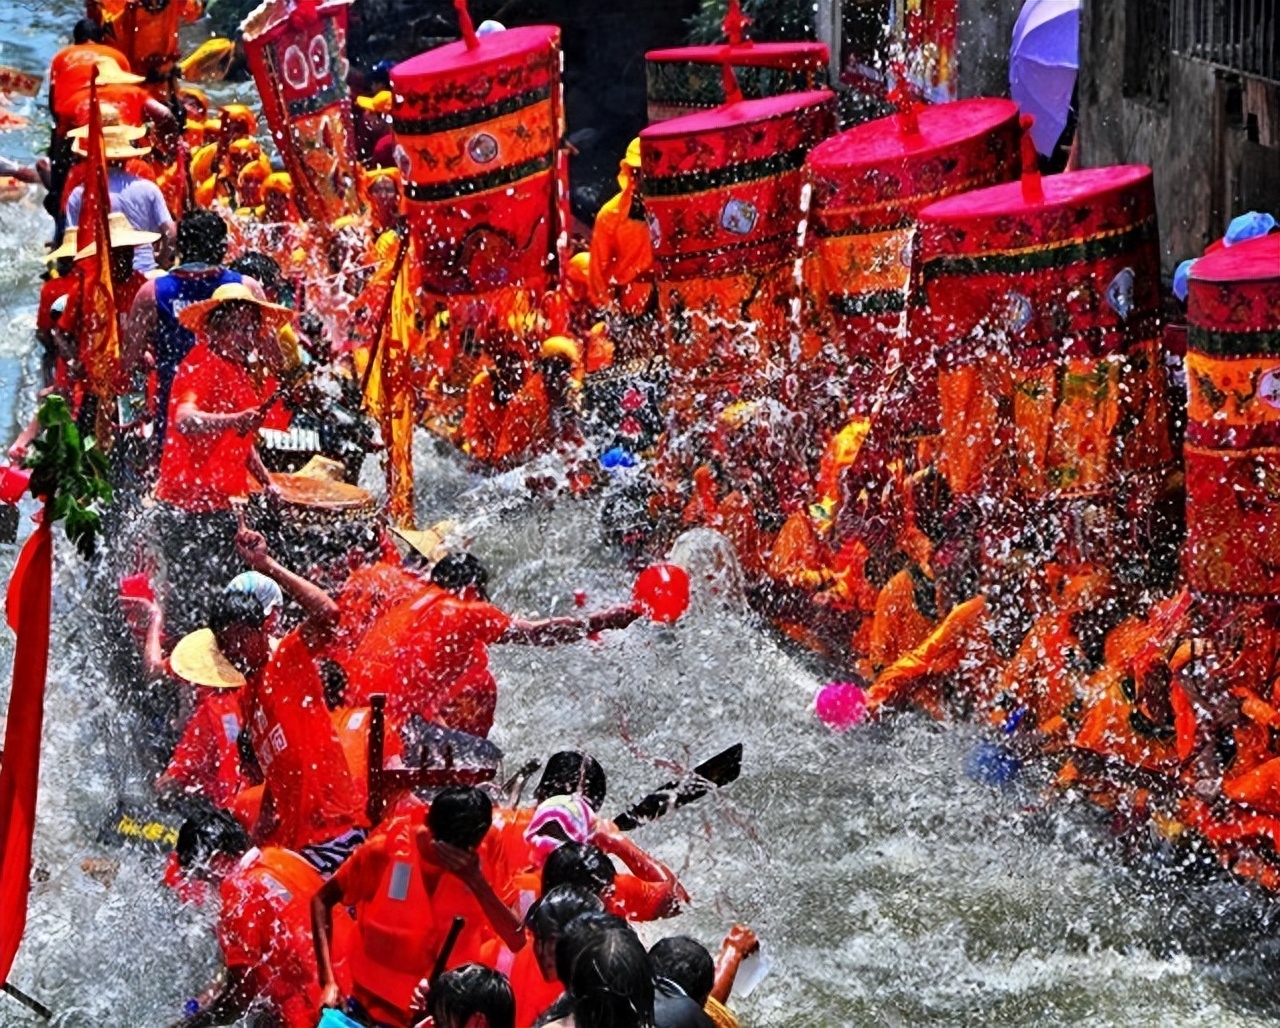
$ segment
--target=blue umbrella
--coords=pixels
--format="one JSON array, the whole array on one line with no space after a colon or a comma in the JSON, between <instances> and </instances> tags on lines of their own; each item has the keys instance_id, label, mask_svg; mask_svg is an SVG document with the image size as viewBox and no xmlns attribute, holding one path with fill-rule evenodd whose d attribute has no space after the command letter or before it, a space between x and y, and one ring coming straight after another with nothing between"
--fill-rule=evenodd
<instances>
[{"instance_id":1,"label":"blue umbrella","mask_svg":"<svg viewBox=\"0 0 1280 1028\"><path fill-rule=\"evenodd\" d=\"M1015 25L1010 56L1010 78L1011 96L1024 114L1032 115L1035 120L1031 133L1037 151L1045 156L1051 154L1066 125L1079 65L1079 19L1082 0L1026 0Z\"/></svg>"}]
</instances>

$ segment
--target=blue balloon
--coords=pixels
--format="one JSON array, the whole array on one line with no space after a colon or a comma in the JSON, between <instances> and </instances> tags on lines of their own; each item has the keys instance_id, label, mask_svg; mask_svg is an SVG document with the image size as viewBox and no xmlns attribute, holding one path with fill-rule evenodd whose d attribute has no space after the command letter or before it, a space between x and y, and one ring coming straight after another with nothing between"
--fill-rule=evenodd
<instances>
[{"instance_id":1,"label":"blue balloon","mask_svg":"<svg viewBox=\"0 0 1280 1028\"><path fill-rule=\"evenodd\" d=\"M619 446L611 449L600 456L599 462L604 469L609 470L620 468L631 468L637 466L639 458L624 448Z\"/></svg>"},{"instance_id":2,"label":"blue balloon","mask_svg":"<svg viewBox=\"0 0 1280 1028\"><path fill-rule=\"evenodd\" d=\"M966 757L963 766L963 770L966 776L980 784L995 787L1002 787L1012 782L1021 770L1022 762L1015 754L1000 744L988 741L982 741L975 745Z\"/></svg>"}]
</instances>

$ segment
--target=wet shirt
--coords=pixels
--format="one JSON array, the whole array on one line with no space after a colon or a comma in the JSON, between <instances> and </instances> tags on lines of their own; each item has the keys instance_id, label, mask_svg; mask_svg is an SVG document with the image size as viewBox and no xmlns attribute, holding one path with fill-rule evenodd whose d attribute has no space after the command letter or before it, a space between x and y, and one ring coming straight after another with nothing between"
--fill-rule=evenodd
<instances>
[{"instance_id":1,"label":"wet shirt","mask_svg":"<svg viewBox=\"0 0 1280 1028\"><path fill-rule=\"evenodd\" d=\"M108 166L108 187L111 211L125 214L134 229L147 232L160 232L173 222L162 192L155 182L127 172L113 164ZM134 247L134 269L145 274L154 269L156 265L152 244ZM84 187L80 184L68 196L66 208L68 227L78 227Z\"/></svg>"},{"instance_id":2,"label":"wet shirt","mask_svg":"<svg viewBox=\"0 0 1280 1028\"><path fill-rule=\"evenodd\" d=\"M296 850L337 838L363 822L363 812L331 716L323 701L323 690L316 663L299 629L284 637L256 684L251 682L246 700L246 719L250 728L253 749L263 773L267 795L275 821L268 825L264 841Z\"/></svg>"},{"instance_id":3,"label":"wet shirt","mask_svg":"<svg viewBox=\"0 0 1280 1028\"><path fill-rule=\"evenodd\" d=\"M247 464L255 441L253 434L241 434L230 428L220 432L185 434L174 427L166 434L155 495L158 499L187 511L200 512L231 509L231 498L245 496L252 486ZM167 412L171 424L184 401L207 413L233 413L260 406L274 390L274 381L268 377L259 386L244 367L215 355L203 341L190 352L176 374ZM277 406L264 423L269 427L284 427L288 416Z\"/></svg>"},{"instance_id":4,"label":"wet shirt","mask_svg":"<svg viewBox=\"0 0 1280 1028\"><path fill-rule=\"evenodd\" d=\"M245 784L241 774L238 741L243 723L240 689L222 690L202 689L199 701L175 749L165 774L190 793L205 796L219 808L226 809Z\"/></svg>"},{"instance_id":5,"label":"wet shirt","mask_svg":"<svg viewBox=\"0 0 1280 1028\"><path fill-rule=\"evenodd\" d=\"M269 847L249 851L220 886L222 910L217 933L226 966L245 970L257 995L281 1014L285 1028L312 1028L318 1019L319 999L318 973L311 933L310 901L322 884L319 874L294 852Z\"/></svg>"},{"instance_id":6,"label":"wet shirt","mask_svg":"<svg viewBox=\"0 0 1280 1028\"><path fill-rule=\"evenodd\" d=\"M350 678L352 657L370 630L386 612L411 599L415 599L433 587L422 576L415 574L397 563L381 560L356 570L350 574L334 599L340 610L340 620L326 654L341 665Z\"/></svg>"},{"instance_id":7,"label":"wet shirt","mask_svg":"<svg viewBox=\"0 0 1280 1028\"><path fill-rule=\"evenodd\" d=\"M511 623L509 615L485 601L465 601L437 587L388 611L370 631L352 659L351 695L361 704L376 691L388 694L388 715L397 726L414 713L450 727L482 735L491 727L496 685L489 670L487 648L505 634Z\"/></svg>"},{"instance_id":8,"label":"wet shirt","mask_svg":"<svg viewBox=\"0 0 1280 1028\"><path fill-rule=\"evenodd\" d=\"M130 63L123 53L117 49L101 43L88 42L65 47L54 56L48 72L49 87L54 112L59 118L59 127L62 132L70 126L70 117L81 92L88 90L93 69L97 61L104 58L114 60L123 71L130 72Z\"/></svg>"}]
</instances>

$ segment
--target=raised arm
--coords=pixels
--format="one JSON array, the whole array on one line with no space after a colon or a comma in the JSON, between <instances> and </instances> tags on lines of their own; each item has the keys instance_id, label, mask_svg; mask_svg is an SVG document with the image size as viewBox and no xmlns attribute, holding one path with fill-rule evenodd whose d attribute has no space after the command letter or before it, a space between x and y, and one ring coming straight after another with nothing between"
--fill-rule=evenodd
<instances>
[{"instance_id":1,"label":"raised arm","mask_svg":"<svg viewBox=\"0 0 1280 1028\"><path fill-rule=\"evenodd\" d=\"M238 554L249 567L271 578L304 609L308 620L303 626L303 631L326 636L338 622L340 614L337 604L324 590L307 579L288 570L270 555L265 538L260 533L244 528L243 523L235 538L235 546Z\"/></svg>"}]
</instances>

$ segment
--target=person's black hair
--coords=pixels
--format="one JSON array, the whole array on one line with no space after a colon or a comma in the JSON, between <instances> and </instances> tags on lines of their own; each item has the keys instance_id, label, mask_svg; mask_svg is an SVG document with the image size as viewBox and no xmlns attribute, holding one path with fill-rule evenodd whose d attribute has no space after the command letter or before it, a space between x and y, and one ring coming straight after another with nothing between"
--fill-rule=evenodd
<instances>
[{"instance_id":1,"label":"person's black hair","mask_svg":"<svg viewBox=\"0 0 1280 1028\"><path fill-rule=\"evenodd\" d=\"M91 18L81 18L74 24L72 36L73 44L80 45L92 42L101 44L103 34L100 26Z\"/></svg>"},{"instance_id":2,"label":"person's black hair","mask_svg":"<svg viewBox=\"0 0 1280 1028\"><path fill-rule=\"evenodd\" d=\"M228 628L243 625L261 628L266 620L266 613L260 600L255 596L244 592L235 591L221 593L213 600L208 617L208 625L216 637Z\"/></svg>"},{"instance_id":3,"label":"person's black hair","mask_svg":"<svg viewBox=\"0 0 1280 1028\"><path fill-rule=\"evenodd\" d=\"M248 251L238 257L228 265L229 270L255 279L266 289L273 288L278 285L282 277L282 272L279 263L267 254L257 251Z\"/></svg>"},{"instance_id":4,"label":"person's black hair","mask_svg":"<svg viewBox=\"0 0 1280 1028\"><path fill-rule=\"evenodd\" d=\"M602 911L587 912L579 915L566 924L556 944L555 961L557 977L567 989L572 976L573 968L580 954L604 934L611 931L632 932L631 928L622 917Z\"/></svg>"},{"instance_id":5,"label":"person's black hair","mask_svg":"<svg viewBox=\"0 0 1280 1028\"><path fill-rule=\"evenodd\" d=\"M532 905L526 915L524 923L529 932L541 942L559 938L576 918L584 914L603 912L603 904L594 893L567 884L548 890L544 889L544 895Z\"/></svg>"},{"instance_id":6,"label":"person's black hair","mask_svg":"<svg viewBox=\"0 0 1280 1028\"><path fill-rule=\"evenodd\" d=\"M234 299L220 303L209 311L205 319L205 331L216 331L227 327L251 336L263 322L261 312L255 303L247 300Z\"/></svg>"},{"instance_id":7,"label":"person's black hair","mask_svg":"<svg viewBox=\"0 0 1280 1028\"><path fill-rule=\"evenodd\" d=\"M438 841L465 850L472 850L479 844L488 831L492 820L492 802L486 793L477 788L469 786L450 786L438 793L432 802L425 821L433 838Z\"/></svg>"},{"instance_id":8,"label":"person's black hair","mask_svg":"<svg viewBox=\"0 0 1280 1028\"><path fill-rule=\"evenodd\" d=\"M688 936L681 935L661 939L650 948L649 954L655 974L674 982L699 1006L704 1007L714 985L715 973L714 961L709 951L700 943Z\"/></svg>"},{"instance_id":9,"label":"person's black hair","mask_svg":"<svg viewBox=\"0 0 1280 1028\"><path fill-rule=\"evenodd\" d=\"M446 972L431 984L428 1001L429 1011L436 1025L442 1028L462 1028L474 1014L483 1014L489 1028L514 1028L515 1016L515 997L509 981L502 973L476 963L470 963Z\"/></svg>"},{"instance_id":10,"label":"person's black hair","mask_svg":"<svg viewBox=\"0 0 1280 1028\"><path fill-rule=\"evenodd\" d=\"M651 962L642 944L632 931L612 929L601 933L580 951L572 966L568 990L573 1000L573 1015L576 1028L651 1028L654 1024L655 989Z\"/></svg>"},{"instance_id":11,"label":"person's black hair","mask_svg":"<svg viewBox=\"0 0 1280 1028\"><path fill-rule=\"evenodd\" d=\"M488 573L484 566L473 554L448 554L433 566L430 580L444 589L457 590L472 585L487 599Z\"/></svg>"},{"instance_id":12,"label":"person's black hair","mask_svg":"<svg viewBox=\"0 0 1280 1028\"><path fill-rule=\"evenodd\" d=\"M607 780L603 768L592 756L578 751L560 751L553 754L547 762L534 793L535 800L540 803L553 796L580 793L594 811L601 811L607 792Z\"/></svg>"},{"instance_id":13,"label":"person's black hair","mask_svg":"<svg viewBox=\"0 0 1280 1028\"><path fill-rule=\"evenodd\" d=\"M177 233L177 249L182 263L194 263L221 264L225 257L227 245L227 224L216 212L206 209L198 209L186 213L178 224Z\"/></svg>"},{"instance_id":14,"label":"person's black hair","mask_svg":"<svg viewBox=\"0 0 1280 1028\"><path fill-rule=\"evenodd\" d=\"M342 666L335 661L328 659L323 659L317 662L323 689L324 701L327 708L331 710L344 706L348 680L347 676Z\"/></svg>"},{"instance_id":15,"label":"person's black hair","mask_svg":"<svg viewBox=\"0 0 1280 1028\"><path fill-rule=\"evenodd\" d=\"M557 887L572 886L598 896L613 883L616 876L616 868L607 855L596 846L569 841L564 843L551 852L544 863L541 882L544 895Z\"/></svg>"},{"instance_id":16,"label":"person's black hair","mask_svg":"<svg viewBox=\"0 0 1280 1028\"><path fill-rule=\"evenodd\" d=\"M184 870L206 862L213 856L220 853L235 857L247 851L253 843L244 829L233 817L223 812L211 809L191 815L181 826L175 848L178 864Z\"/></svg>"}]
</instances>

